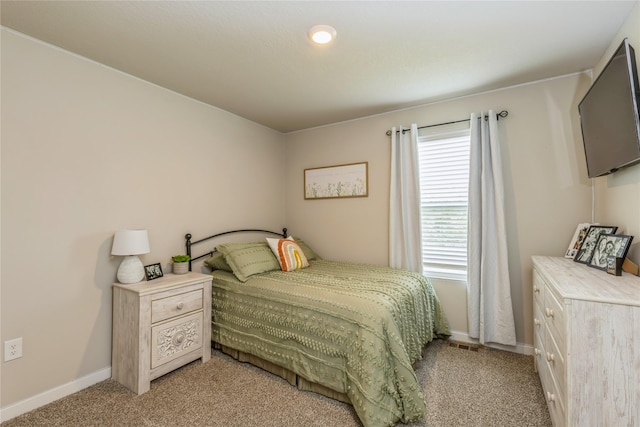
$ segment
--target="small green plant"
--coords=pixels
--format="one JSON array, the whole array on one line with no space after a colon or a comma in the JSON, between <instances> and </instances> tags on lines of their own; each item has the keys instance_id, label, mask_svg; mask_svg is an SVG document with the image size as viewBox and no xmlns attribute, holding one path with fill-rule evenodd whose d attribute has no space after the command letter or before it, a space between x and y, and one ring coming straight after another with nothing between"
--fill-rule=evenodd
<instances>
[{"instance_id":1,"label":"small green plant","mask_svg":"<svg viewBox=\"0 0 640 427\"><path fill-rule=\"evenodd\" d=\"M178 263L183 262L187 262L191 259L189 255L184 255L180 254L182 255L176 255L172 257L173 262Z\"/></svg>"}]
</instances>

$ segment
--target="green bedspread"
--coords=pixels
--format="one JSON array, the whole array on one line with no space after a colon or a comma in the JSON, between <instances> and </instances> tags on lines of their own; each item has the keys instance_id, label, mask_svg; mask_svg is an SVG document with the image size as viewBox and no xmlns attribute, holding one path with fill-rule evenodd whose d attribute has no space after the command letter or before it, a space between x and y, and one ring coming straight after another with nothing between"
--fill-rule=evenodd
<instances>
[{"instance_id":1,"label":"green bedspread","mask_svg":"<svg viewBox=\"0 0 640 427\"><path fill-rule=\"evenodd\" d=\"M364 426L371 427L394 425L397 421L408 422L424 417L426 407L412 364L420 358L423 347L438 334L449 335L448 324L432 286L424 276L401 270L378 266L317 260L308 268L291 272L273 271L253 276L243 284L229 272L213 271L212 341L255 355L292 371L308 380L348 395Z\"/></svg>"}]
</instances>

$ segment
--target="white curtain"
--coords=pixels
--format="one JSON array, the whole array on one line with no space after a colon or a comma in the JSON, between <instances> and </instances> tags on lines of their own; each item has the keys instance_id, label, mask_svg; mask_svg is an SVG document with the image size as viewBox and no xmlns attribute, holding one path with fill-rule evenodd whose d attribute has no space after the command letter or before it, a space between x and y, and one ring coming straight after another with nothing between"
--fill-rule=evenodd
<instances>
[{"instance_id":1,"label":"white curtain","mask_svg":"<svg viewBox=\"0 0 640 427\"><path fill-rule=\"evenodd\" d=\"M471 137L469 195L468 275L468 309L469 335L483 343L490 342L516 346L515 328L509 278L501 158L496 114L490 110L481 114L471 113Z\"/></svg>"},{"instance_id":2,"label":"white curtain","mask_svg":"<svg viewBox=\"0 0 640 427\"><path fill-rule=\"evenodd\" d=\"M417 143L418 133L417 124L412 124L409 132L403 132L402 126L399 130L394 127L391 132L391 178L390 201L389 264L392 268L402 268L412 271L422 273L422 250L420 212L420 194Z\"/></svg>"}]
</instances>

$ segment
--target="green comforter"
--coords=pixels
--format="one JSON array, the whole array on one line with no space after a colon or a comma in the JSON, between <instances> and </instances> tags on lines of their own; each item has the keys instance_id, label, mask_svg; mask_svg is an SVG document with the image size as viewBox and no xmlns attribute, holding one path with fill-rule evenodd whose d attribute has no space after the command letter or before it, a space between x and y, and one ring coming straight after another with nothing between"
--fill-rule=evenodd
<instances>
[{"instance_id":1,"label":"green comforter","mask_svg":"<svg viewBox=\"0 0 640 427\"><path fill-rule=\"evenodd\" d=\"M448 325L432 286L424 276L402 270L362 264L317 260L308 268L292 272L272 271L254 276L244 283L238 281L230 272L214 271L212 307L212 341L255 355L292 371L308 380L348 395L364 426L371 427L394 425L398 421L409 422L425 416L426 406L412 364L420 358L423 347L438 334L449 335Z\"/></svg>"}]
</instances>

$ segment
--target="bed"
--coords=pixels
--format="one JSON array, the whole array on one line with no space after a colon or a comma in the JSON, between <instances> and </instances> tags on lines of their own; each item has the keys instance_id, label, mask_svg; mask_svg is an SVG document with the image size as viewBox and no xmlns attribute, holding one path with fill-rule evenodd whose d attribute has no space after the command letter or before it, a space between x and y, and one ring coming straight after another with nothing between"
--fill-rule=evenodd
<instances>
[{"instance_id":1,"label":"bed","mask_svg":"<svg viewBox=\"0 0 640 427\"><path fill-rule=\"evenodd\" d=\"M417 420L425 416L426 406L412 365L420 359L424 346L436 337L450 335L447 321L434 290L427 279L422 275L394 268L320 259L301 239L288 237L284 228L282 233L259 230L238 230L268 233L279 237L243 243L224 243L216 245L215 249L197 257L192 256L192 246L237 231L221 233L193 242L188 233L186 246L192 262L202 258L212 275L212 345L241 361L251 363L277 375L303 390L309 390L351 404L365 427L387 426ZM297 256L291 255L300 265L292 269L279 261L283 255L269 244L285 247Z\"/></svg>"}]
</instances>

